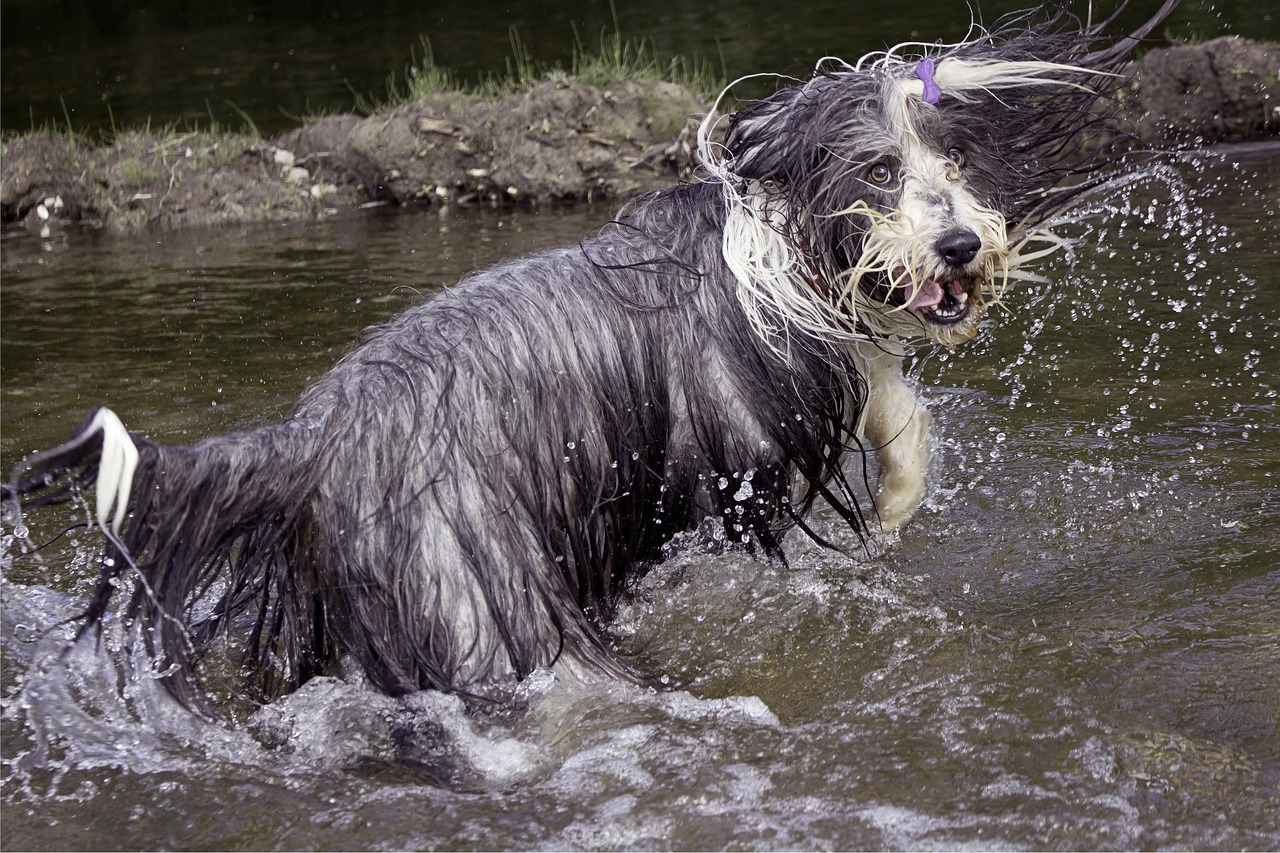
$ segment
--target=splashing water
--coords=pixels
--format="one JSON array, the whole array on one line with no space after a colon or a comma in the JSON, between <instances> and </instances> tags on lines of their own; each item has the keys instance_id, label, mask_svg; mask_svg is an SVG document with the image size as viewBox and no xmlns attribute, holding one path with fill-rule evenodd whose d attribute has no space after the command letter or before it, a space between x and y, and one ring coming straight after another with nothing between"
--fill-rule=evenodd
<instances>
[{"instance_id":1,"label":"splashing water","mask_svg":"<svg viewBox=\"0 0 1280 853\"><path fill-rule=\"evenodd\" d=\"M136 653L137 636L113 620L100 640L62 654L94 569L96 539L81 530L36 553L29 552L88 511L46 510L27 516L25 539L6 526L3 587L3 799L7 846L248 847L449 848L1280 847L1275 820L1280 758L1275 686L1280 680L1277 370L1277 159L1235 165L1199 154L1098 201L1072 252L1044 268L1048 281L1012 289L984 337L957 352L919 353L912 370L933 410L936 450L927 505L900 538L863 549L821 512L813 523L849 550L826 552L790 537L786 568L727 548L683 549L636 584L612 628L614 641L678 689L664 692L611 683L573 687L539 672L506 707L482 710L434 693L395 698L373 693L356 673L316 680L266 708L228 701L217 723L175 709ZM427 268L446 281L501 257L574 240L602 217L599 210L532 217L485 212L443 221L432 215L165 238L158 247L67 238L48 252L10 240L5 253L4 461L57 442L92 400L121 400L131 426L171 444L279 418L308 377L326 369L359 328L399 310Z\"/></svg>"}]
</instances>

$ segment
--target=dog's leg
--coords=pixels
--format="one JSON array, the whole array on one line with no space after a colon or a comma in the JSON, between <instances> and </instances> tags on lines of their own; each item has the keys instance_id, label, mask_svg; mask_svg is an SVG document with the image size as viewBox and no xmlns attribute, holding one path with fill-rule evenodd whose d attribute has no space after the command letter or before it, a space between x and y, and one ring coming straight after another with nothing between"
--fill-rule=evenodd
<instances>
[{"instance_id":1,"label":"dog's leg","mask_svg":"<svg viewBox=\"0 0 1280 853\"><path fill-rule=\"evenodd\" d=\"M863 353L869 397L862 427L863 437L875 451L879 465L879 484L876 500L876 509L884 532L892 532L910 520L925 495L925 479L930 453L928 441L929 412L903 380L901 372L902 359L889 353L874 351Z\"/></svg>"}]
</instances>

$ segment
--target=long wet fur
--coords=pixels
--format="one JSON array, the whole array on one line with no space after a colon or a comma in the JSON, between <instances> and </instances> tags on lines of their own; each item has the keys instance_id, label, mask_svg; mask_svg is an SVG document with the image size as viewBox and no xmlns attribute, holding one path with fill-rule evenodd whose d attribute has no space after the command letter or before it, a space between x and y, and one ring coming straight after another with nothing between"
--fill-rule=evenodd
<instances>
[{"instance_id":1,"label":"long wet fur","mask_svg":"<svg viewBox=\"0 0 1280 853\"><path fill-rule=\"evenodd\" d=\"M937 105L902 97L908 64L893 52L854 66L822 66L813 79L743 108L731 119L722 143L703 133L708 180L643 197L582 244L507 263L476 274L364 336L358 346L304 394L284 424L172 448L126 433L108 409L95 410L65 445L19 464L5 496L28 506L60 502L97 483L99 523L109 540L81 635L100 622L120 581L134 579L124 614L137 627L169 690L186 705L201 706L200 659L219 636L233 639L261 698L279 695L351 658L380 689L395 694L427 688L483 696L545 667L572 677L645 677L612 650L602 631L627 580L658 559L672 536L713 520L726 538L780 560L780 536L803 521L814 503L829 505L859 536L878 528L876 510L910 517L923 485L923 411L902 383L894 341L914 332L948 344L953 327L905 305L939 273L867 264L869 232L901 215L910 185L878 186L866 179L869 164L893 160L909 136L934 154L963 149L939 184L955 197L920 201L926 214L963 201L986 223L981 253L960 272L980 285L1016 266L1026 239L1062 214L1075 196L1114 174L1117 166L1079 152L1080 137L1097 121L1099 97L1137 38L1106 40L1098 27L1043 11L930 55L953 60L1059 64L1023 85L944 91ZM890 500L862 508L856 499L866 446L877 451ZM787 268L755 274L743 246L752 240L775 241ZM906 256L932 248L913 236ZM789 287L785 300L760 291ZM901 409L913 430L890 417Z\"/></svg>"}]
</instances>

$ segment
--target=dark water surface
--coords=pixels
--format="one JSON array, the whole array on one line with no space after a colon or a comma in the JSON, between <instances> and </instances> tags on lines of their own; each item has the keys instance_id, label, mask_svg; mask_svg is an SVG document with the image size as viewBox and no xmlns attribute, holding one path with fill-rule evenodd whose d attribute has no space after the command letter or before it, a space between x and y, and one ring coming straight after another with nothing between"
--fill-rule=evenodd
<instances>
[{"instance_id":1,"label":"dark water surface","mask_svg":"<svg viewBox=\"0 0 1280 853\"><path fill-rule=\"evenodd\" d=\"M447 0L226 0L219 2L158 3L129 0L5 0L0 5L0 128L18 132L50 123L84 129L217 121L239 128L246 113L265 134L296 126L298 117L315 111L350 111L356 94L385 96L387 75L394 72L401 82L413 52L422 57L419 35L430 40L436 60L470 82L502 72L513 54L511 30L514 26L523 48L535 61L569 67L576 38L589 52L598 50L601 31L614 29L614 13L606 0L525 0L521 3ZM739 0L733 3L694 3L669 0L617 0L616 25L626 39L648 39L659 56L703 59L730 78L757 72L804 73L818 57L831 54L851 58L908 39L955 41L966 33L974 6L988 23L1009 12L1035 4L1027 0L991 0L980 4L954 0L875 0L780 3L775 0ZM1186 0L1162 31L1201 40L1232 32L1266 40L1280 40L1280 16L1273 0ZM1156 0L1134 0L1126 19L1137 22L1159 5Z\"/></svg>"},{"instance_id":2,"label":"dark water surface","mask_svg":"<svg viewBox=\"0 0 1280 853\"><path fill-rule=\"evenodd\" d=\"M953 354L924 354L915 364L934 414L938 452L926 507L900 541L847 557L791 542L791 569L761 565L744 556L679 555L647 577L615 626L619 641L690 689L662 695L623 685L570 688L531 678L527 711L476 719L453 699L426 693L392 701L352 682L320 678L268 709L230 706L227 725L200 722L166 704L147 675L119 669L119 631L59 661L66 631L55 624L84 603L97 542L80 530L33 556L4 529L2 798L5 849L146 848L1280 848L1280 272L1280 154L1241 163L1200 157L1107 198L1071 256L1044 265L1051 282L1014 289L987 336ZM106 401L136 430L171 444L280 419L302 387L336 360L360 331L477 266L578 238L608 214L586 206L566 211L376 214L322 222L112 239L76 230L42 241L23 231L3 235L1 465L61 440L89 406ZM61 509L28 516L32 542L43 542L86 511Z\"/></svg>"}]
</instances>

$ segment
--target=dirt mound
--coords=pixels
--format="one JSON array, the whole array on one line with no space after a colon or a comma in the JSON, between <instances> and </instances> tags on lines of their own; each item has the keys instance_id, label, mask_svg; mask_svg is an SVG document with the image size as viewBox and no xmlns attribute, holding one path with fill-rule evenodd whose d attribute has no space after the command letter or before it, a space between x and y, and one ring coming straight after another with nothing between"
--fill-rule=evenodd
<instances>
[{"instance_id":1,"label":"dirt mound","mask_svg":"<svg viewBox=\"0 0 1280 853\"><path fill-rule=\"evenodd\" d=\"M614 198L671 183L692 168L691 124L704 113L708 105L674 84L629 82L598 89L567 80L543 82L524 95L496 100L456 94L434 95L354 126L334 152L354 173L359 174L376 197L403 202L414 200L484 201L540 201Z\"/></svg>"},{"instance_id":2,"label":"dirt mound","mask_svg":"<svg viewBox=\"0 0 1280 853\"><path fill-rule=\"evenodd\" d=\"M369 203L514 203L530 205L553 201L619 198L670 184L692 173L692 132L708 104L683 88L672 83L624 82L599 88L564 79L544 81L526 93L487 99L464 93L440 93L365 119L352 115L331 116L268 141L236 135L124 133L110 147L95 147L61 136L35 135L4 145L0 177L0 215L6 223L26 218L33 228L47 229L60 220L90 220L116 231L308 218Z\"/></svg>"},{"instance_id":3,"label":"dirt mound","mask_svg":"<svg viewBox=\"0 0 1280 853\"><path fill-rule=\"evenodd\" d=\"M522 93L488 98L460 92L437 93L367 118L350 115L330 116L269 141L236 135L124 133L110 147L89 146L75 139L40 134L7 144L0 153L0 217L5 223L25 219L33 229L44 231L66 220L90 220L117 231L310 218L373 203L523 204L621 198L689 178L695 165L692 136L707 103L680 86L661 82L624 82L594 87L565 76L555 76ZM1252 140L1280 134L1280 48L1236 38L1221 38L1199 45L1152 51L1132 66L1132 81L1121 90L1121 120L1144 144L1157 146Z\"/></svg>"},{"instance_id":4,"label":"dirt mound","mask_svg":"<svg viewBox=\"0 0 1280 853\"><path fill-rule=\"evenodd\" d=\"M277 149L268 143L240 135L223 136L215 140L198 133L161 136L132 132L120 135L111 147L92 147L67 137L35 135L4 146L0 194L0 214L6 222L25 219L31 227L45 230L64 220L92 220L113 231L136 231L147 227L168 228L303 218L314 214L320 202L314 183L290 178L282 167ZM359 194L351 190L345 194L350 203L360 203Z\"/></svg>"},{"instance_id":5,"label":"dirt mound","mask_svg":"<svg viewBox=\"0 0 1280 853\"><path fill-rule=\"evenodd\" d=\"M1202 44L1177 46L1149 52L1130 68L1131 82L1121 90L1121 115L1141 141L1149 145L1190 144L1249 141L1280 134L1280 47L1233 37L1222 37Z\"/></svg>"}]
</instances>

